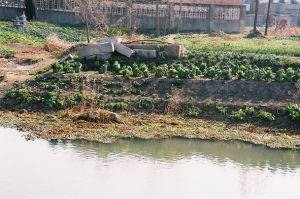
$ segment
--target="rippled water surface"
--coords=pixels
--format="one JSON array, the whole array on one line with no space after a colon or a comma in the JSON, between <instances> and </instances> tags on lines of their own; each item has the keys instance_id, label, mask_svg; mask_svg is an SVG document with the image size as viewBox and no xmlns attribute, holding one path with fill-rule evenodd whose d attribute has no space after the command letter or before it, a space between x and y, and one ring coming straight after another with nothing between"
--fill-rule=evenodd
<instances>
[{"instance_id":1,"label":"rippled water surface","mask_svg":"<svg viewBox=\"0 0 300 199\"><path fill-rule=\"evenodd\" d=\"M273 150L258 146L237 142L214 142L197 140L177 139L143 141L139 140L121 140L113 144L103 144L77 141L71 142L63 142L39 140L31 141L25 141L20 132L10 129L0 128L0 199L86 199L101 198L160 199L164 198L181 199L205 198L256 199L262 198L269 199L281 198L300 199L300 152L285 150Z\"/></svg>"}]
</instances>

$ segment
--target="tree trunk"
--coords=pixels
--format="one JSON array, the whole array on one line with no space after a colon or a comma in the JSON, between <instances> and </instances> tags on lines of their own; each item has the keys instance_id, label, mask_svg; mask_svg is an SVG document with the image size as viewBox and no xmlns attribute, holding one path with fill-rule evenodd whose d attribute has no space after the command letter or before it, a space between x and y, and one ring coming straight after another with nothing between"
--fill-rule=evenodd
<instances>
[{"instance_id":1,"label":"tree trunk","mask_svg":"<svg viewBox=\"0 0 300 199\"><path fill-rule=\"evenodd\" d=\"M87 42L90 43L90 29L89 24L86 24L86 30Z\"/></svg>"},{"instance_id":2,"label":"tree trunk","mask_svg":"<svg viewBox=\"0 0 300 199\"><path fill-rule=\"evenodd\" d=\"M270 11L271 3L274 1L270 0L269 0L267 14L266 22L265 33L266 37L268 33L269 22L270 18Z\"/></svg>"},{"instance_id":3,"label":"tree trunk","mask_svg":"<svg viewBox=\"0 0 300 199\"><path fill-rule=\"evenodd\" d=\"M167 3L167 8L164 18L164 37L166 34L167 30L167 26L168 14L167 14L169 9L169 5Z\"/></svg>"},{"instance_id":4,"label":"tree trunk","mask_svg":"<svg viewBox=\"0 0 300 199\"><path fill-rule=\"evenodd\" d=\"M156 31L157 33L156 34L158 38L160 35L160 30L159 15L159 2L157 2L156 5Z\"/></svg>"},{"instance_id":5,"label":"tree trunk","mask_svg":"<svg viewBox=\"0 0 300 199\"><path fill-rule=\"evenodd\" d=\"M256 0L255 11L255 16L254 20L253 33L257 32L257 22L258 12L259 4L259 0Z\"/></svg>"},{"instance_id":6,"label":"tree trunk","mask_svg":"<svg viewBox=\"0 0 300 199\"><path fill-rule=\"evenodd\" d=\"M177 33L181 32L180 31L180 26L181 18L182 4L182 0L180 0L180 6L179 13L177 21Z\"/></svg>"}]
</instances>

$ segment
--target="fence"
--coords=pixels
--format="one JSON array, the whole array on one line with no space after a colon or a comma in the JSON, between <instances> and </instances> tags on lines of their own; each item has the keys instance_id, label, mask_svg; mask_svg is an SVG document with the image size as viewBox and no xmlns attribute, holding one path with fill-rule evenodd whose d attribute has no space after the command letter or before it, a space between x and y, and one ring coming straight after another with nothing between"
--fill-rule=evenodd
<instances>
[{"instance_id":1,"label":"fence","mask_svg":"<svg viewBox=\"0 0 300 199\"><path fill-rule=\"evenodd\" d=\"M156 4L159 2L149 1L145 2L137 1L130 3L123 1L115 1L111 2L107 1L103 5L103 12L109 13L109 14L113 19L110 21L117 22L120 17L128 16L130 12L132 23L137 24L138 28L147 29L156 29L157 25L161 28L167 25L168 30L175 29L179 29L185 31L211 31L222 30L225 32L242 32L244 28L245 14L245 7L240 5L225 5L203 4L174 3L166 2L160 2L158 6ZM70 19L62 19L63 13L69 12L73 12L76 7L74 0L69 0L65 3L66 0L36 0L37 14L37 19L40 21L46 21L56 23L66 22L75 23L81 23L75 15L67 14ZM4 9L13 8L24 8L24 4L23 0L0 0L0 8ZM45 13L52 15L51 18L45 15ZM2 14L0 11L0 19L3 18Z\"/></svg>"}]
</instances>

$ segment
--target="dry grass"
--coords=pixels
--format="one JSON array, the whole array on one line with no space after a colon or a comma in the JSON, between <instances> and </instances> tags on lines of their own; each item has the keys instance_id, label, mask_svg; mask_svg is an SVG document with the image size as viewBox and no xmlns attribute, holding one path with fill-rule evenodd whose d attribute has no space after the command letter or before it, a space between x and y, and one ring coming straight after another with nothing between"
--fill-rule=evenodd
<instances>
[{"instance_id":1,"label":"dry grass","mask_svg":"<svg viewBox=\"0 0 300 199\"><path fill-rule=\"evenodd\" d=\"M175 89L172 89L172 98L168 99L168 101L165 111L166 109L166 113L171 114L175 114L181 111L181 107L180 105L182 102L183 97L181 96L180 95L179 91Z\"/></svg>"},{"instance_id":2,"label":"dry grass","mask_svg":"<svg viewBox=\"0 0 300 199\"><path fill-rule=\"evenodd\" d=\"M281 19L279 23L276 25L275 30L274 29L271 33L271 36L283 37L298 36L299 36L299 34L296 28L293 28L291 27L289 22L288 19Z\"/></svg>"},{"instance_id":3,"label":"dry grass","mask_svg":"<svg viewBox=\"0 0 300 199\"><path fill-rule=\"evenodd\" d=\"M136 41L139 40L143 40L147 39L143 34L139 35L134 33L133 35L132 33L132 35L128 37L128 40Z\"/></svg>"},{"instance_id":4,"label":"dry grass","mask_svg":"<svg viewBox=\"0 0 300 199\"><path fill-rule=\"evenodd\" d=\"M88 102L87 100L83 99L78 106L68 108L63 115L64 118L72 117L74 118L78 118L75 120L83 120L89 122L98 122L102 124L107 123L113 122L114 123L120 123L121 119L119 115L110 111L101 109L97 107L97 105L96 101L92 101L94 100Z\"/></svg>"},{"instance_id":5,"label":"dry grass","mask_svg":"<svg viewBox=\"0 0 300 199\"><path fill-rule=\"evenodd\" d=\"M46 42L44 46L45 49L50 52L57 51L64 51L70 48L71 46L72 48L72 45L67 43L64 41L60 39L59 38L56 34L52 34L48 36Z\"/></svg>"},{"instance_id":6,"label":"dry grass","mask_svg":"<svg viewBox=\"0 0 300 199\"><path fill-rule=\"evenodd\" d=\"M85 112L81 114L77 117L77 120L84 120L90 122L111 123L111 122L115 123L119 123L121 122L120 118L117 114L106 110L98 109L93 109L95 110L90 110Z\"/></svg>"}]
</instances>

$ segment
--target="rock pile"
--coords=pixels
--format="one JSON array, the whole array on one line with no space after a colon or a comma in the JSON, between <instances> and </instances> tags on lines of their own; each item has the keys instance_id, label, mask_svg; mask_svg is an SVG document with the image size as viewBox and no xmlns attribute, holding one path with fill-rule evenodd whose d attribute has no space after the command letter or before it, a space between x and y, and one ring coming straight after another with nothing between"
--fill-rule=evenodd
<instances>
[{"instance_id":1,"label":"rock pile","mask_svg":"<svg viewBox=\"0 0 300 199\"><path fill-rule=\"evenodd\" d=\"M77 53L79 57L83 57L88 60L95 60L104 61L109 59L112 57L113 53L117 53L129 58L134 54L141 57L146 58L156 58L158 55L158 51L162 52L168 56L176 57L183 56L185 52L185 47L181 44L164 44L156 42L154 43L143 43L143 41L130 41L124 40L120 37L106 37L98 40L96 44L92 44L78 49Z\"/></svg>"}]
</instances>

